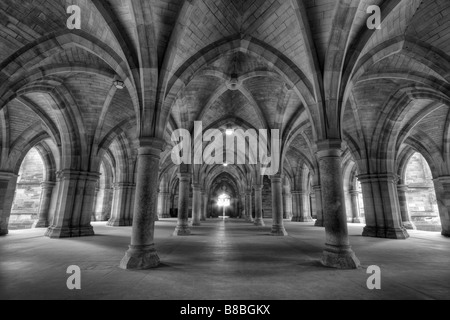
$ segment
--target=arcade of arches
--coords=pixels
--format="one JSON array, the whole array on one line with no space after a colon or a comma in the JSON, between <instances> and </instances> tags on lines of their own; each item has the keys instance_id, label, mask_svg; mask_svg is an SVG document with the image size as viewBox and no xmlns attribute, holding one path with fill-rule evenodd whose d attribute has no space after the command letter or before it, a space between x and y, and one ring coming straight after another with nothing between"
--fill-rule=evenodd
<instances>
[{"instance_id":1,"label":"arcade of arches","mask_svg":"<svg viewBox=\"0 0 450 320\"><path fill-rule=\"evenodd\" d=\"M256 229L270 225L273 239L290 234L285 224L307 223L325 231L321 261L330 268L353 269L360 266L358 253L352 250L347 227L352 224L363 224L362 236L405 241L412 229L440 232L443 239L450 236L450 29L449 0L251 0L151 0L71 0L21 1L5 0L0 2L0 230L4 241L15 228L44 228L41 233L52 239L94 236L93 221L105 221L110 228L130 227L131 243L119 265L124 269L149 269L161 263L154 242L154 231L164 219L177 219L170 233L186 239L207 221L223 215L216 202L221 193L232 199L225 213L231 221L241 219ZM194 132L194 121L201 121L204 129L279 130L281 142L280 169L275 176L262 176L260 165L174 165L171 155L176 142L170 138L177 128ZM81 8L81 30L70 30L66 28L68 2ZM382 12L381 29L369 30L366 25L368 5L379 5Z\"/></svg>"}]
</instances>

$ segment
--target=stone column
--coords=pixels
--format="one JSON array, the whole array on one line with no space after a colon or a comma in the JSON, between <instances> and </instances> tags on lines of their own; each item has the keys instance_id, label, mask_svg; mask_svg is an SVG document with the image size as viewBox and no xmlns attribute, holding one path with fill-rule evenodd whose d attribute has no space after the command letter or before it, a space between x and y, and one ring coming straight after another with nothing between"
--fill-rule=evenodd
<instances>
[{"instance_id":1,"label":"stone column","mask_svg":"<svg viewBox=\"0 0 450 320\"><path fill-rule=\"evenodd\" d=\"M209 200L208 193L203 190L202 190L201 194L202 198L202 208L201 217L201 221L205 221L207 220L207 216L208 200Z\"/></svg>"},{"instance_id":2,"label":"stone column","mask_svg":"<svg viewBox=\"0 0 450 320\"><path fill-rule=\"evenodd\" d=\"M52 238L61 238L74 237L91 236L95 234L91 223L91 218L94 205L95 188L96 188L100 175L98 172L82 172L71 170L63 170L57 173L57 197L56 206L54 210L52 225L46 231L45 236Z\"/></svg>"},{"instance_id":3,"label":"stone column","mask_svg":"<svg viewBox=\"0 0 450 320\"><path fill-rule=\"evenodd\" d=\"M0 236L7 235L8 233L8 226L15 192L18 176L12 173L8 172L0 172Z\"/></svg>"},{"instance_id":4,"label":"stone column","mask_svg":"<svg viewBox=\"0 0 450 320\"><path fill-rule=\"evenodd\" d=\"M409 236L401 221L401 217L398 193L397 192L397 176L392 173L385 173L383 174L363 174L358 177L361 184L363 194L365 214L366 226L364 229L363 236L384 238L397 239L407 239Z\"/></svg>"},{"instance_id":5,"label":"stone column","mask_svg":"<svg viewBox=\"0 0 450 320\"><path fill-rule=\"evenodd\" d=\"M141 139L138 151L137 168L137 182L135 194L134 214L131 241L129 248L120 264L121 269L137 269L139 270L152 268L158 266L160 262L154 244L154 230L157 205L157 192L159 181L159 169L160 155L164 148L165 142L162 140L150 138L146 139Z\"/></svg>"},{"instance_id":6,"label":"stone column","mask_svg":"<svg viewBox=\"0 0 450 320\"><path fill-rule=\"evenodd\" d=\"M301 191L296 191L296 190L291 192L292 196L293 208L292 212L293 212L292 222L300 222L301 214L301 208L302 204L301 197Z\"/></svg>"},{"instance_id":7,"label":"stone column","mask_svg":"<svg viewBox=\"0 0 450 320\"><path fill-rule=\"evenodd\" d=\"M352 219L352 223L361 223L360 214L359 198L359 194L358 190L354 190L354 189L349 192L350 193L351 201Z\"/></svg>"},{"instance_id":8,"label":"stone column","mask_svg":"<svg viewBox=\"0 0 450 320\"><path fill-rule=\"evenodd\" d=\"M101 217L102 221L107 221L110 219L111 215L113 196L113 190L110 184L109 186L105 186L104 193L103 203Z\"/></svg>"},{"instance_id":9,"label":"stone column","mask_svg":"<svg viewBox=\"0 0 450 320\"><path fill-rule=\"evenodd\" d=\"M191 234L189 227L189 198L191 173L178 173L179 180L179 184L178 207L178 223L176 228L173 234L175 236L186 236Z\"/></svg>"},{"instance_id":10,"label":"stone column","mask_svg":"<svg viewBox=\"0 0 450 320\"><path fill-rule=\"evenodd\" d=\"M436 196L436 200L437 200L440 217L441 222L442 230L441 234L446 237L450 237L450 175L445 177L441 177L437 179L433 180L435 188Z\"/></svg>"},{"instance_id":11,"label":"stone column","mask_svg":"<svg viewBox=\"0 0 450 320\"><path fill-rule=\"evenodd\" d=\"M316 186L313 186L314 194L315 192L316 211L317 219L315 223L315 226L318 227L324 227L324 219L322 201L322 189L320 185Z\"/></svg>"},{"instance_id":12,"label":"stone column","mask_svg":"<svg viewBox=\"0 0 450 320\"><path fill-rule=\"evenodd\" d=\"M162 192L160 193L162 204L160 215L160 218L165 219L170 218L170 193L168 192Z\"/></svg>"},{"instance_id":13,"label":"stone column","mask_svg":"<svg viewBox=\"0 0 450 320\"><path fill-rule=\"evenodd\" d=\"M284 227L283 216L283 208L282 187L282 183L281 185L282 177L279 175L275 175L271 177L272 199L272 207L273 223L272 228L271 235L276 236L286 236L288 235Z\"/></svg>"},{"instance_id":14,"label":"stone column","mask_svg":"<svg viewBox=\"0 0 450 320\"><path fill-rule=\"evenodd\" d=\"M408 204L407 197L408 186L402 184L398 184L400 185L397 185L397 189L399 201L402 223L405 229L410 230L414 230L418 229L416 227L411 220Z\"/></svg>"},{"instance_id":15,"label":"stone column","mask_svg":"<svg viewBox=\"0 0 450 320\"><path fill-rule=\"evenodd\" d=\"M255 219L254 224L257 226L265 226L265 223L263 218L262 205L262 186L260 185L256 185L254 186L255 194Z\"/></svg>"},{"instance_id":16,"label":"stone column","mask_svg":"<svg viewBox=\"0 0 450 320\"><path fill-rule=\"evenodd\" d=\"M110 219L107 224L108 226L115 227L132 226L131 209L131 202L134 201L133 194L133 184L126 182L120 182L113 185L114 186L113 205L111 211L111 215Z\"/></svg>"},{"instance_id":17,"label":"stone column","mask_svg":"<svg viewBox=\"0 0 450 320\"><path fill-rule=\"evenodd\" d=\"M41 188L42 192L41 193L39 210L38 217L38 221L34 224L33 228L48 228L50 225L49 217L50 215L49 209L50 210L51 201L54 187L57 183L48 181L41 183Z\"/></svg>"},{"instance_id":18,"label":"stone column","mask_svg":"<svg viewBox=\"0 0 450 320\"><path fill-rule=\"evenodd\" d=\"M292 193L287 191L283 193L283 205L284 213L283 215L285 219L292 219Z\"/></svg>"},{"instance_id":19,"label":"stone column","mask_svg":"<svg viewBox=\"0 0 450 320\"><path fill-rule=\"evenodd\" d=\"M251 189L248 189L245 194L245 205L246 221L253 223L254 221L252 213L252 193Z\"/></svg>"},{"instance_id":20,"label":"stone column","mask_svg":"<svg viewBox=\"0 0 450 320\"><path fill-rule=\"evenodd\" d=\"M313 220L311 216L310 198L309 193L310 192L301 192L300 195L301 202L299 222L312 222Z\"/></svg>"},{"instance_id":21,"label":"stone column","mask_svg":"<svg viewBox=\"0 0 450 320\"><path fill-rule=\"evenodd\" d=\"M192 209L192 226L199 226L201 225L202 205L202 197L201 195L202 189L201 185L197 184L192 184L193 190L193 197L192 202L193 200Z\"/></svg>"},{"instance_id":22,"label":"stone column","mask_svg":"<svg viewBox=\"0 0 450 320\"><path fill-rule=\"evenodd\" d=\"M356 256L352 250L349 243L345 205L341 164L341 141L337 140L329 140L318 143L318 150L317 155L319 162L322 192L322 201L324 217L324 223L326 231L326 247L323 253L322 264L328 267L343 269L354 269L359 267L360 263Z\"/></svg>"}]
</instances>

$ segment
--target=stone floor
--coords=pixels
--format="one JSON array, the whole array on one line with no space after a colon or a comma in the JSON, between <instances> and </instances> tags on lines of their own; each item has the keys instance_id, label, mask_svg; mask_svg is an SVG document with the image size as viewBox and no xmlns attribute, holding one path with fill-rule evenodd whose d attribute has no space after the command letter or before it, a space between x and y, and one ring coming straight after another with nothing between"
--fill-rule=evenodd
<instances>
[{"instance_id":1,"label":"stone floor","mask_svg":"<svg viewBox=\"0 0 450 320\"><path fill-rule=\"evenodd\" d=\"M270 221L266 221L269 227L260 228L241 221L231 220L224 223L219 220L212 220L193 230L193 236L178 238L170 236L176 225L175 219L157 222L156 235L157 250L163 263L158 269L143 271L124 271L117 267L129 243L131 228L110 228L101 223L94 223L96 237L56 240L48 239L42 236L43 230L12 231L8 236L0 238L0 299L182 299L197 300L208 299L255 300L278 299L448 299L450 295L450 239L442 237L439 233L411 231L411 238L405 241L368 238L360 236L363 225L349 225L351 243L363 266L360 270L342 271L322 267L319 262L325 238L324 230L308 224L285 222L289 236L284 238L269 236ZM67 275L66 270L69 265L79 265L82 271L82 291L69 291L66 286ZM382 271L382 289L377 291L368 290L366 284L368 277L366 270L369 265L378 265Z\"/></svg>"}]
</instances>

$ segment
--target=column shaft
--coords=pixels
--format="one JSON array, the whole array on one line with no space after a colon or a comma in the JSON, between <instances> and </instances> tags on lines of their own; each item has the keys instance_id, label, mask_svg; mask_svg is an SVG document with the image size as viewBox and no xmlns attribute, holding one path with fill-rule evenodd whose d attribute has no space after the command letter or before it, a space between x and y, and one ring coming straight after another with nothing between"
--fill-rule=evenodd
<instances>
[{"instance_id":1,"label":"column shaft","mask_svg":"<svg viewBox=\"0 0 450 320\"><path fill-rule=\"evenodd\" d=\"M343 269L351 269L358 268L360 264L349 244L343 185L343 180L341 170L341 141L324 141L318 145L318 154L322 193L322 201L326 234L326 247L323 254L322 262L325 266Z\"/></svg>"},{"instance_id":2,"label":"column shaft","mask_svg":"<svg viewBox=\"0 0 450 320\"><path fill-rule=\"evenodd\" d=\"M0 236L8 234L8 226L15 192L18 176L12 173L6 172L0 172Z\"/></svg>"},{"instance_id":3,"label":"column shaft","mask_svg":"<svg viewBox=\"0 0 450 320\"><path fill-rule=\"evenodd\" d=\"M390 173L380 174L360 175L358 178L361 184L363 194L366 226L364 229L363 236L384 238L397 239L407 239L409 236L401 221L401 217L398 193L397 192L397 175Z\"/></svg>"},{"instance_id":4,"label":"column shaft","mask_svg":"<svg viewBox=\"0 0 450 320\"><path fill-rule=\"evenodd\" d=\"M191 187L193 187L193 197L192 202L193 200L192 211L193 209L192 216L192 226L200 226L201 224L202 206L201 185L195 184Z\"/></svg>"},{"instance_id":5,"label":"column shaft","mask_svg":"<svg viewBox=\"0 0 450 320\"><path fill-rule=\"evenodd\" d=\"M398 197L402 223L406 230L416 230L416 226L412 223L409 211L407 196L408 186L399 184L397 187Z\"/></svg>"},{"instance_id":6,"label":"column shaft","mask_svg":"<svg viewBox=\"0 0 450 320\"><path fill-rule=\"evenodd\" d=\"M446 237L450 237L450 177L440 177L434 181L436 196L440 217L442 229L442 235Z\"/></svg>"},{"instance_id":7,"label":"column shaft","mask_svg":"<svg viewBox=\"0 0 450 320\"><path fill-rule=\"evenodd\" d=\"M276 236L286 236L288 235L284 227L283 216L283 205L282 190L282 186L281 182L282 178L279 174L271 177L272 197L272 208L273 222L271 235Z\"/></svg>"},{"instance_id":8,"label":"column shaft","mask_svg":"<svg viewBox=\"0 0 450 320\"><path fill-rule=\"evenodd\" d=\"M160 261L154 245L154 230L157 205L157 188L159 180L159 169L160 155L164 147L165 142L161 140L151 138L149 139L141 139L138 156L137 167L137 185L136 185L133 223L131 241L129 248L120 264L121 269L147 269L155 267L159 265Z\"/></svg>"},{"instance_id":9,"label":"column shaft","mask_svg":"<svg viewBox=\"0 0 450 320\"><path fill-rule=\"evenodd\" d=\"M352 223L361 223L360 215L359 196L359 192L356 190L351 190L350 193L351 201L352 219Z\"/></svg>"},{"instance_id":10,"label":"column shaft","mask_svg":"<svg viewBox=\"0 0 450 320\"><path fill-rule=\"evenodd\" d=\"M263 218L262 205L262 186L258 185L254 187L255 193L255 219L254 224L257 226L265 226L265 223Z\"/></svg>"},{"instance_id":11,"label":"column shaft","mask_svg":"<svg viewBox=\"0 0 450 320\"><path fill-rule=\"evenodd\" d=\"M57 183L48 181L41 183L41 187L42 191L41 193L39 210L38 217L38 221L34 224L33 228L48 228L50 224L50 208L53 190L56 184Z\"/></svg>"},{"instance_id":12,"label":"column shaft","mask_svg":"<svg viewBox=\"0 0 450 320\"><path fill-rule=\"evenodd\" d=\"M99 179L100 173L96 172L82 172L71 170L64 170L57 173L57 200L53 215L53 220L50 227L46 231L45 236L52 238L61 238L74 237L91 236L95 234L91 224L91 219L94 208L95 189Z\"/></svg>"},{"instance_id":13,"label":"column shaft","mask_svg":"<svg viewBox=\"0 0 450 320\"><path fill-rule=\"evenodd\" d=\"M186 236L191 234L188 223L189 217L189 205L190 177L190 173L179 173L179 184L178 207L178 223L173 235L176 236Z\"/></svg>"},{"instance_id":14,"label":"column shaft","mask_svg":"<svg viewBox=\"0 0 450 320\"><path fill-rule=\"evenodd\" d=\"M318 186L314 186L313 188L315 195L316 213L317 219L315 223L315 226L318 227L324 227L324 218L322 200L322 189L320 185Z\"/></svg>"},{"instance_id":15,"label":"column shaft","mask_svg":"<svg viewBox=\"0 0 450 320\"><path fill-rule=\"evenodd\" d=\"M202 198L202 208L201 217L201 221L206 221L207 217L208 199L209 201L208 194L204 191L203 190L201 194Z\"/></svg>"}]
</instances>

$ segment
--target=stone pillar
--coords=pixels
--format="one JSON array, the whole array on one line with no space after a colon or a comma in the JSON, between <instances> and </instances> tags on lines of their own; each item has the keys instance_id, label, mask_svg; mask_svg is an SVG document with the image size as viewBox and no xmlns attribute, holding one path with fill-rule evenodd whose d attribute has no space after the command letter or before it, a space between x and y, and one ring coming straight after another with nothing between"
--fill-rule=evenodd
<instances>
[{"instance_id":1,"label":"stone pillar","mask_svg":"<svg viewBox=\"0 0 450 320\"><path fill-rule=\"evenodd\" d=\"M282 183L281 185L282 177L279 175L271 176L272 200L272 207L273 223L272 228L271 235L276 236L286 236L288 235L284 227L283 216L283 208L282 187Z\"/></svg>"},{"instance_id":2,"label":"stone pillar","mask_svg":"<svg viewBox=\"0 0 450 320\"><path fill-rule=\"evenodd\" d=\"M7 235L8 233L8 226L15 192L18 176L12 173L8 172L0 172L0 236Z\"/></svg>"},{"instance_id":3,"label":"stone pillar","mask_svg":"<svg viewBox=\"0 0 450 320\"><path fill-rule=\"evenodd\" d=\"M322 202L324 217L324 223L326 231L326 247L323 253L322 264L328 267L343 269L354 269L359 267L360 263L356 256L352 250L349 243L345 205L341 164L341 141L337 140L329 140L318 143L318 149L317 156L319 161L319 165L322 194Z\"/></svg>"},{"instance_id":4,"label":"stone pillar","mask_svg":"<svg viewBox=\"0 0 450 320\"><path fill-rule=\"evenodd\" d=\"M50 218L50 208L53 190L56 184L57 183L48 181L41 183L41 188L42 192L41 193L39 210L38 217L38 221L34 224L33 228L48 228L50 225L49 216Z\"/></svg>"},{"instance_id":5,"label":"stone pillar","mask_svg":"<svg viewBox=\"0 0 450 320\"><path fill-rule=\"evenodd\" d=\"M208 201L209 200L208 193L203 190L202 190L201 194L202 200L202 208L201 217L201 221L206 221L207 219Z\"/></svg>"},{"instance_id":6,"label":"stone pillar","mask_svg":"<svg viewBox=\"0 0 450 320\"><path fill-rule=\"evenodd\" d=\"M446 237L450 237L450 177L449 176L445 177L441 177L437 179L433 180L435 188L436 196L436 200L437 200L440 217L442 229L442 235Z\"/></svg>"},{"instance_id":7,"label":"stone pillar","mask_svg":"<svg viewBox=\"0 0 450 320\"><path fill-rule=\"evenodd\" d=\"M407 197L408 186L402 184L398 184L397 187L398 196L401 215L402 223L405 229L410 230L416 230L416 226L412 223L409 211Z\"/></svg>"},{"instance_id":8,"label":"stone pillar","mask_svg":"<svg viewBox=\"0 0 450 320\"><path fill-rule=\"evenodd\" d=\"M292 196L292 204L293 202L292 210L293 216L291 220L293 222L300 222L301 210L302 203L301 198L301 191L296 191L296 190L291 192Z\"/></svg>"},{"instance_id":9,"label":"stone pillar","mask_svg":"<svg viewBox=\"0 0 450 320\"><path fill-rule=\"evenodd\" d=\"M285 219L292 219L292 196L291 192L285 191L283 194L283 207L284 211L283 215Z\"/></svg>"},{"instance_id":10,"label":"stone pillar","mask_svg":"<svg viewBox=\"0 0 450 320\"><path fill-rule=\"evenodd\" d=\"M363 236L396 239L407 239L409 236L401 221L401 217L398 193L397 192L397 176L392 173L385 173L383 174L363 174L358 177L361 184L363 194L366 226L364 229Z\"/></svg>"},{"instance_id":11,"label":"stone pillar","mask_svg":"<svg viewBox=\"0 0 450 320\"><path fill-rule=\"evenodd\" d=\"M310 194L309 192L301 192L300 195L301 202L300 211L300 216L298 221L301 222L312 222L313 220L311 216Z\"/></svg>"},{"instance_id":12,"label":"stone pillar","mask_svg":"<svg viewBox=\"0 0 450 320\"><path fill-rule=\"evenodd\" d=\"M141 139L138 151L137 168L137 182L135 194L134 214L131 241L129 248L120 264L121 269L137 269L139 270L152 268L158 266L160 262L154 244L154 230L157 205L157 192L159 181L159 169L160 155L166 143L162 140L150 138L151 139Z\"/></svg>"},{"instance_id":13,"label":"stone pillar","mask_svg":"<svg viewBox=\"0 0 450 320\"><path fill-rule=\"evenodd\" d=\"M246 221L253 223L254 221L252 213L252 193L251 189L248 189L245 194L245 205Z\"/></svg>"},{"instance_id":14,"label":"stone pillar","mask_svg":"<svg viewBox=\"0 0 450 320\"><path fill-rule=\"evenodd\" d=\"M168 192L160 192L161 202L161 212L159 213L160 217L160 218L165 219L170 218L170 193Z\"/></svg>"},{"instance_id":15,"label":"stone pillar","mask_svg":"<svg viewBox=\"0 0 450 320\"><path fill-rule=\"evenodd\" d=\"M82 172L71 170L63 170L57 173L57 196L56 207L53 216L53 220L51 225L47 230L45 236L52 238L61 238L74 237L91 236L95 234L91 223L91 218L94 205L95 190L100 176L99 172Z\"/></svg>"},{"instance_id":16,"label":"stone pillar","mask_svg":"<svg viewBox=\"0 0 450 320\"><path fill-rule=\"evenodd\" d=\"M110 219L107 224L108 226L115 227L132 226L132 206L131 202L134 201L133 195L133 191L134 185L130 183L126 182L120 182L113 185L114 189L113 202Z\"/></svg>"},{"instance_id":17,"label":"stone pillar","mask_svg":"<svg viewBox=\"0 0 450 320\"><path fill-rule=\"evenodd\" d=\"M324 219L322 201L322 189L320 185L316 186L313 186L313 188L315 195L315 202L317 219L315 223L315 226L318 227L324 227Z\"/></svg>"},{"instance_id":18,"label":"stone pillar","mask_svg":"<svg viewBox=\"0 0 450 320\"><path fill-rule=\"evenodd\" d=\"M192 226L199 226L201 225L202 205L202 197L201 195L202 189L201 185L197 184L192 184L193 190L193 197L192 202L193 200L192 209Z\"/></svg>"},{"instance_id":19,"label":"stone pillar","mask_svg":"<svg viewBox=\"0 0 450 320\"><path fill-rule=\"evenodd\" d=\"M260 185L256 185L254 186L255 194L255 219L254 224L257 226L265 226L265 223L263 218L262 205L262 186Z\"/></svg>"},{"instance_id":20,"label":"stone pillar","mask_svg":"<svg viewBox=\"0 0 450 320\"><path fill-rule=\"evenodd\" d=\"M359 198L359 194L358 190L354 190L354 189L349 192L351 199L351 205L352 219L352 223L361 223L360 214Z\"/></svg>"},{"instance_id":21,"label":"stone pillar","mask_svg":"<svg viewBox=\"0 0 450 320\"><path fill-rule=\"evenodd\" d=\"M186 236L191 234L188 223L189 217L189 198L191 173L179 173L179 184L178 207L178 223L176 228L173 234L175 236Z\"/></svg>"}]
</instances>

